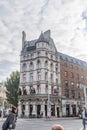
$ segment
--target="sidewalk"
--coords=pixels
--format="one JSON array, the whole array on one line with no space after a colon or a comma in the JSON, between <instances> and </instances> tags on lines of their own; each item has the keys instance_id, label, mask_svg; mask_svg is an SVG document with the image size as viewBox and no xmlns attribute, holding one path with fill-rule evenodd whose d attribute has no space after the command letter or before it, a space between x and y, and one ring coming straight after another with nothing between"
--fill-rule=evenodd
<instances>
[{"instance_id":1,"label":"sidewalk","mask_svg":"<svg viewBox=\"0 0 87 130\"><path fill-rule=\"evenodd\" d=\"M22 121L40 121L38 120L42 121L40 120L45 121L59 120L74 120L78 119L79 121L79 118L77 117L62 117L58 118L56 117L52 117L50 118L17 118L17 120ZM6 119L7 118L0 118L0 122L4 122Z\"/></svg>"},{"instance_id":2,"label":"sidewalk","mask_svg":"<svg viewBox=\"0 0 87 130\"><path fill-rule=\"evenodd\" d=\"M78 130L84 130L83 127L82 127ZM87 130L87 126L86 129L85 130Z\"/></svg>"}]
</instances>

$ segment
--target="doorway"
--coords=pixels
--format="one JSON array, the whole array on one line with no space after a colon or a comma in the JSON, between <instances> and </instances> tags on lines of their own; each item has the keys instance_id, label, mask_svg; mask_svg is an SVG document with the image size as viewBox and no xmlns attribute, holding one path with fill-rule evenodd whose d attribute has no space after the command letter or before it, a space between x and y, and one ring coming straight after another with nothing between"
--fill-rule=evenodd
<instances>
[{"instance_id":1,"label":"doorway","mask_svg":"<svg viewBox=\"0 0 87 130\"><path fill-rule=\"evenodd\" d=\"M59 112L59 107L57 107L57 117L60 117Z\"/></svg>"},{"instance_id":2,"label":"doorway","mask_svg":"<svg viewBox=\"0 0 87 130\"><path fill-rule=\"evenodd\" d=\"M70 104L66 104L66 116L69 117L70 115Z\"/></svg>"},{"instance_id":3,"label":"doorway","mask_svg":"<svg viewBox=\"0 0 87 130\"><path fill-rule=\"evenodd\" d=\"M55 105L51 105L51 116L55 116Z\"/></svg>"}]
</instances>

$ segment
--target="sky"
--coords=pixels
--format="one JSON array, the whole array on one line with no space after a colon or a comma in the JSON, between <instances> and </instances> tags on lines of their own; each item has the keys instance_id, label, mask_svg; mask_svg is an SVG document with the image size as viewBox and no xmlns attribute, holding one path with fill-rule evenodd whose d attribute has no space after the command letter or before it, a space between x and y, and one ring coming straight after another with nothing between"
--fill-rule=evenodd
<instances>
[{"instance_id":1,"label":"sky","mask_svg":"<svg viewBox=\"0 0 87 130\"><path fill-rule=\"evenodd\" d=\"M82 60L87 61L87 0L0 0L0 81L4 81L12 72L16 70L20 71L20 53L22 45L22 31L24 30L26 33L26 39L29 40L33 40L38 38L41 32L42 31L51 30L51 36L53 39L58 51L65 54L75 57Z\"/></svg>"}]
</instances>

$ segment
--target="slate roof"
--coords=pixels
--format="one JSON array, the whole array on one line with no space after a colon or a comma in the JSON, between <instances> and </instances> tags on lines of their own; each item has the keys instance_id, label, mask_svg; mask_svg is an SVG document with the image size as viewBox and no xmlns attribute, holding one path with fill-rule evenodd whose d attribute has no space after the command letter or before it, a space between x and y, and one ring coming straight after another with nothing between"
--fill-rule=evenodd
<instances>
[{"instance_id":1,"label":"slate roof","mask_svg":"<svg viewBox=\"0 0 87 130\"><path fill-rule=\"evenodd\" d=\"M60 59L67 61L72 62L76 64L83 65L81 66L86 66L87 68L87 62L81 60L73 57L71 56L69 56L65 54L58 52L58 54L60 57Z\"/></svg>"}]
</instances>

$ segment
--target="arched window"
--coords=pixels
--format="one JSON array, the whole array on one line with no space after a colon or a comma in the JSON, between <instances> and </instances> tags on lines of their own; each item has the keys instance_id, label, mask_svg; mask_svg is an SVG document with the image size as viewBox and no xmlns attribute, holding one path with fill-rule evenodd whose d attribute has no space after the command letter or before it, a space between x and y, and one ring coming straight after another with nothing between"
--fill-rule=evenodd
<instances>
[{"instance_id":1,"label":"arched window","mask_svg":"<svg viewBox=\"0 0 87 130\"><path fill-rule=\"evenodd\" d=\"M41 79L41 72L39 70L37 73L37 80L40 81Z\"/></svg>"},{"instance_id":2,"label":"arched window","mask_svg":"<svg viewBox=\"0 0 87 130\"><path fill-rule=\"evenodd\" d=\"M40 85L37 85L37 94L40 94L41 90Z\"/></svg>"},{"instance_id":3,"label":"arched window","mask_svg":"<svg viewBox=\"0 0 87 130\"><path fill-rule=\"evenodd\" d=\"M26 82L26 74L23 74L23 82Z\"/></svg>"},{"instance_id":4,"label":"arched window","mask_svg":"<svg viewBox=\"0 0 87 130\"><path fill-rule=\"evenodd\" d=\"M32 70L34 69L34 67L33 62L31 62L29 67L31 71Z\"/></svg>"},{"instance_id":5,"label":"arched window","mask_svg":"<svg viewBox=\"0 0 87 130\"><path fill-rule=\"evenodd\" d=\"M37 68L41 68L41 63L39 59L37 62Z\"/></svg>"},{"instance_id":6,"label":"arched window","mask_svg":"<svg viewBox=\"0 0 87 130\"><path fill-rule=\"evenodd\" d=\"M53 63L51 63L50 66L50 70L53 71Z\"/></svg>"},{"instance_id":7,"label":"arched window","mask_svg":"<svg viewBox=\"0 0 87 130\"><path fill-rule=\"evenodd\" d=\"M48 74L49 73L45 72L45 79L47 82L48 78Z\"/></svg>"},{"instance_id":8,"label":"arched window","mask_svg":"<svg viewBox=\"0 0 87 130\"><path fill-rule=\"evenodd\" d=\"M25 71L26 71L27 67L26 63L24 63L22 67L22 70Z\"/></svg>"},{"instance_id":9,"label":"arched window","mask_svg":"<svg viewBox=\"0 0 87 130\"><path fill-rule=\"evenodd\" d=\"M45 67L49 66L48 65L48 61L45 61Z\"/></svg>"},{"instance_id":10,"label":"arched window","mask_svg":"<svg viewBox=\"0 0 87 130\"><path fill-rule=\"evenodd\" d=\"M31 71L30 76L30 82L33 82L33 73Z\"/></svg>"}]
</instances>

